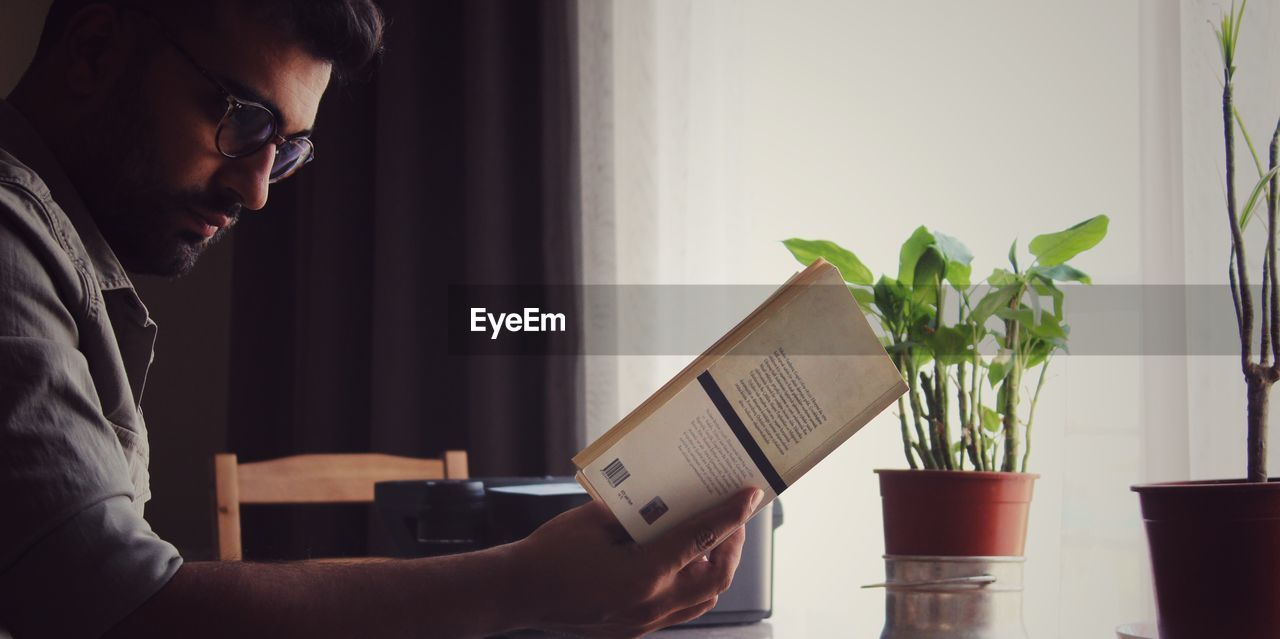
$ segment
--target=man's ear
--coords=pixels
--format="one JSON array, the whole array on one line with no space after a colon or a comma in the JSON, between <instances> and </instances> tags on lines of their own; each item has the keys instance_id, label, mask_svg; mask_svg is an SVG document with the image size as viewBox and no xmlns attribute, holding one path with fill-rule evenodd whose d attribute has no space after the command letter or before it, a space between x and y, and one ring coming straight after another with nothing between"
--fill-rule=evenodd
<instances>
[{"instance_id":1,"label":"man's ear","mask_svg":"<svg viewBox=\"0 0 1280 639\"><path fill-rule=\"evenodd\" d=\"M105 4L91 4L74 14L69 21L60 45L68 62L66 76L67 87L73 95L86 98L100 94L114 85L131 59L137 43L137 31L123 19L123 14L115 7Z\"/></svg>"}]
</instances>

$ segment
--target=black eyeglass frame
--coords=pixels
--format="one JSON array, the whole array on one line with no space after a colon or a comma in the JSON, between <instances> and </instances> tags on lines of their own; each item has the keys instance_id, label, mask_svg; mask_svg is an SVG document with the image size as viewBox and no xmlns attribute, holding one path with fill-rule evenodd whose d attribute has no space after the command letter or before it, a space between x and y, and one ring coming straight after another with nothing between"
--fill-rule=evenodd
<instances>
[{"instance_id":1,"label":"black eyeglass frame","mask_svg":"<svg viewBox=\"0 0 1280 639\"><path fill-rule=\"evenodd\" d=\"M126 4L121 7L149 18L158 28L164 40L169 44L202 76L212 84L227 103L227 107L220 118L214 133L215 149L225 157L235 159L254 155L270 142L276 144L276 157L281 147L287 144L300 142L305 143L303 159L299 160L286 172L280 175L270 175L267 183L274 184L292 175L315 159L315 146L308 133L287 138L279 134L279 122L276 113L262 103L237 97L210 71L198 62L184 47L179 44L160 20L144 10ZM237 153L230 153L222 148L221 136L224 128L235 112L247 108L258 109L268 114L271 128L267 136L250 149Z\"/></svg>"}]
</instances>

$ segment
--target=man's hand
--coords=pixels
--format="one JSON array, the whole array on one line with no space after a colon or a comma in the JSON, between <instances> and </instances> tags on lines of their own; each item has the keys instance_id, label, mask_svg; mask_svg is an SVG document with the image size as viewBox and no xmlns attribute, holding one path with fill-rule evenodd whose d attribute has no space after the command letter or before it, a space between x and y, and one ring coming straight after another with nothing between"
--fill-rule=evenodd
<instances>
[{"instance_id":1,"label":"man's hand","mask_svg":"<svg viewBox=\"0 0 1280 639\"><path fill-rule=\"evenodd\" d=\"M722 504L695 517L644 547L632 543L604 504L596 501L565 513L550 521L525 539L510 546L518 596L528 597L533 624L538 628L590 637L634 637L698 617L716 605L718 595L729 587L740 558L746 533L741 529L764 494L758 489L747 489Z\"/></svg>"}]
</instances>

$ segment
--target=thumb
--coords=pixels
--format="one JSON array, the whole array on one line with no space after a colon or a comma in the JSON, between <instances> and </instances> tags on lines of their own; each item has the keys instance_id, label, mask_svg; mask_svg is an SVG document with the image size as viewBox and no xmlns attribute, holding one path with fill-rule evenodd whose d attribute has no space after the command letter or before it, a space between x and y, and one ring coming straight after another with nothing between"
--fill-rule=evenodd
<instances>
[{"instance_id":1,"label":"thumb","mask_svg":"<svg viewBox=\"0 0 1280 639\"><path fill-rule=\"evenodd\" d=\"M709 551L749 519L765 495L760 488L748 488L738 493L724 502L697 515L669 531L653 543L651 548L661 558L675 562L674 569L680 569Z\"/></svg>"}]
</instances>

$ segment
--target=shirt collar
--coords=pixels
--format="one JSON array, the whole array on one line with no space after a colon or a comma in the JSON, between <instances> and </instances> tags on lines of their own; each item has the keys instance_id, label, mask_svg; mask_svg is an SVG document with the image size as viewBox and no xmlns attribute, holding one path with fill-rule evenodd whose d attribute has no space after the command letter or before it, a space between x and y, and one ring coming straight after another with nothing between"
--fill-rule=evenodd
<instances>
[{"instance_id":1,"label":"shirt collar","mask_svg":"<svg viewBox=\"0 0 1280 639\"><path fill-rule=\"evenodd\" d=\"M125 270L101 233L84 203L79 196L60 163L23 114L5 100L0 100L0 145L38 175L48 188L53 199L62 209L75 228L87 253L90 262L98 277L99 286L103 291L133 287Z\"/></svg>"}]
</instances>

